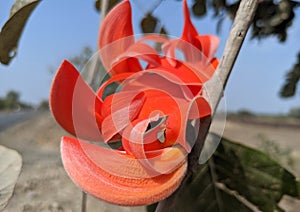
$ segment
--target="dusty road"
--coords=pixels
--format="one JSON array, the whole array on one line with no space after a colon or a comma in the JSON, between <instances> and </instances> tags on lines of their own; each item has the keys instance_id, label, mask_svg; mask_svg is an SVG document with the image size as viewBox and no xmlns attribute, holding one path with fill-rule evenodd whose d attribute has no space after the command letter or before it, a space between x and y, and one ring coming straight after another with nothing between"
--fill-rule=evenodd
<instances>
[{"instance_id":1,"label":"dusty road","mask_svg":"<svg viewBox=\"0 0 300 212\"><path fill-rule=\"evenodd\" d=\"M29 110L27 111L26 111L9 112L9 113L4 112L0 112L0 132L8 128L9 127L14 125L29 118L38 112L33 110Z\"/></svg>"}]
</instances>

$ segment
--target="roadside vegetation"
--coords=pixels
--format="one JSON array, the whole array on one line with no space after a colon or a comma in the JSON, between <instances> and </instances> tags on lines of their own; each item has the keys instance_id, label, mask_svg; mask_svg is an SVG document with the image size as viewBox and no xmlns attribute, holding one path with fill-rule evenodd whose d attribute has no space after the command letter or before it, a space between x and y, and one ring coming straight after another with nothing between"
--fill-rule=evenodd
<instances>
[{"instance_id":1,"label":"roadside vegetation","mask_svg":"<svg viewBox=\"0 0 300 212\"><path fill-rule=\"evenodd\" d=\"M20 95L18 92L14 91L8 91L5 97L0 97L0 111L12 111L27 110L36 109L41 110L45 110L49 109L48 104L48 100L44 100L40 102L38 106L34 106L31 104L26 103L20 100Z\"/></svg>"}]
</instances>

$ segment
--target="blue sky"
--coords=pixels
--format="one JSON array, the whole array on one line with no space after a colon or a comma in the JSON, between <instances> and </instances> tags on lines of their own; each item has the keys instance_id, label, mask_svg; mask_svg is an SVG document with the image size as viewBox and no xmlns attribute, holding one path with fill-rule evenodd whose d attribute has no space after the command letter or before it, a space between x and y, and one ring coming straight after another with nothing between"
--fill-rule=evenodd
<instances>
[{"instance_id":1,"label":"blue sky","mask_svg":"<svg viewBox=\"0 0 300 212\"><path fill-rule=\"evenodd\" d=\"M56 0L43 0L34 11L27 24L20 41L18 54L9 66L0 65L0 97L4 97L9 90L15 90L21 94L21 100L30 103L37 104L42 100L48 98L49 90L53 76L50 72L50 67L58 67L62 60L80 53L83 46L96 47L100 20L99 14L94 10L94 0L66 0L62 1ZM288 41L283 44L278 43L276 38L271 38L261 41L251 40L247 37L236 63L225 92L228 111L234 111L245 109L260 113L287 113L291 107L300 106L299 90L295 97L287 100L280 98L278 94L284 80L284 75L296 61L296 55L300 48L299 43L300 25L294 24L289 31ZM173 0L166 0L156 9L154 14L160 18L170 34L176 36L180 36L183 22L181 2ZM210 15L203 19L193 19L193 23L201 34L216 34L216 20ZM135 27L135 32L139 33L138 22L143 15L141 7L145 13L150 6L145 5L146 1L133 0L133 15ZM2 26L9 16L9 11L13 0L0 1L0 25ZM216 56L221 57L230 27L230 20L224 22L220 36L221 44ZM295 20L299 24L299 9ZM147 4L154 2L147 1Z\"/></svg>"}]
</instances>

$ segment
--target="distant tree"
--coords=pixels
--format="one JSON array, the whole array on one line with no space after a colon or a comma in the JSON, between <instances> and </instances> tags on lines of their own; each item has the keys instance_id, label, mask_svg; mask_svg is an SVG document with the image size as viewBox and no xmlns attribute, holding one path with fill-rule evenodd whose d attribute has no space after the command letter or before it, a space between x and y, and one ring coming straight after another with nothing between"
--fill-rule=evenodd
<instances>
[{"instance_id":1,"label":"distant tree","mask_svg":"<svg viewBox=\"0 0 300 212\"><path fill-rule=\"evenodd\" d=\"M1 99L0 97L0 110L7 110L24 109L32 109L32 106L23 102L20 101L20 94L18 92L14 91L9 91L6 95L6 97Z\"/></svg>"},{"instance_id":2,"label":"distant tree","mask_svg":"<svg viewBox=\"0 0 300 212\"><path fill-rule=\"evenodd\" d=\"M4 110L5 106L5 101L2 99L0 99L0 110Z\"/></svg>"},{"instance_id":3,"label":"distant tree","mask_svg":"<svg viewBox=\"0 0 300 212\"><path fill-rule=\"evenodd\" d=\"M285 98L294 96L296 92L297 88L297 85L300 80L300 51L298 55L298 60L294 65L292 69L286 74L286 79L285 83L282 88L281 91L280 95Z\"/></svg>"},{"instance_id":4,"label":"distant tree","mask_svg":"<svg viewBox=\"0 0 300 212\"><path fill-rule=\"evenodd\" d=\"M18 92L14 91L9 91L6 96L5 101L5 108L10 109L18 109L16 108L20 107L19 100L19 96L20 96Z\"/></svg>"},{"instance_id":5,"label":"distant tree","mask_svg":"<svg viewBox=\"0 0 300 212\"><path fill-rule=\"evenodd\" d=\"M291 109L290 110L288 115L291 117L298 118L300 118L300 107L296 107Z\"/></svg>"},{"instance_id":6,"label":"distant tree","mask_svg":"<svg viewBox=\"0 0 300 212\"><path fill-rule=\"evenodd\" d=\"M254 113L250 111L245 109L242 109L238 111L237 114L238 115L242 117L252 117L256 115Z\"/></svg>"},{"instance_id":7,"label":"distant tree","mask_svg":"<svg viewBox=\"0 0 300 212\"><path fill-rule=\"evenodd\" d=\"M71 63L75 65L78 70L82 70L83 68L87 63L92 56L93 54L93 50L88 46L84 46L79 54L75 56L70 57L69 60Z\"/></svg>"},{"instance_id":8,"label":"distant tree","mask_svg":"<svg viewBox=\"0 0 300 212\"><path fill-rule=\"evenodd\" d=\"M48 100L44 100L42 101L41 101L38 107L38 110L49 110L49 101Z\"/></svg>"}]
</instances>

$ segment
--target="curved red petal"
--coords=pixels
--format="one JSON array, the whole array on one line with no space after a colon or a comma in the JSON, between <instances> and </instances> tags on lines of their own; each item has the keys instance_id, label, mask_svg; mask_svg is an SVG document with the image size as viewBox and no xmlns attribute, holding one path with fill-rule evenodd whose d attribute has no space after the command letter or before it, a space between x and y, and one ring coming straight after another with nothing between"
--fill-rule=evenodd
<instances>
[{"instance_id":1,"label":"curved red petal","mask_svg":"<svg viewBox=\"0 0 300 212\"><path fill-rule=\"evenodd\" d=\"M165 82L158 85L170 93L174 93L172 92L177 90L175 85L179 85L180 91L175 93L176 95L181 93L186 99L191 99L195 96L200 93L202 89L203 83L207 81L211 75L211 73L207 72L211 69L206 69L196 68L190 65L183 62L177 61L177 65L174 67L170 64L167 58L161 58L161 66L157 68L153 69L148 69L144 72L154 73L161 77L165 79ZM167 85L170 84L175 84L169 88L162 85Z\"/></svg>"},{"instance_id":2,"label":"curved red petal","mask_svg":"<svg viewBox=\"0 0 300 212\"><path fill-rule=\"evenodd\" d=\"M121 73L113 76L101 85L102 86L98 89L97 94L99 98L103 99L103 96L105 88L110 84L114 82L121 83L135 73L130 72L127 72L125 73Z\"/></svg>"},{"instance_id":3,"label":"curved red petal","mask_svg":"<svg viewBox=\"0 0 300 212\"><path fill-rule=\"evenodd\" d=\"M216 70L219 64L219 60L217 58L213 58L210 62L214 70L215 69Z\"/></svg>"},{"instance_id":4,"label":"curved red petal","mask_svg":"<svg viewBox=\"0 0 300 212\"><path fill-rule=\"evenodd\" d=\"M112 62L109 67L107 67L108 72L111 76L123 73L131 72L134 73L142 70L142 66L140 64L138 59L133 57L129 57L124 59L123 59L120 61L116 62ZM108 52L105 54L108 54L112 53L108 48ZM117 56L118 55L114 56L117 57ZM113 60L115 59L113 58L112 58Z\"/></svg>"},{"instance_id":5,"label":"curved red petal","mask_svg":"<svg viewBox=\"0 0 300 212\"><path fill-rule=\"evenodd\" d=\"M189 43L193 44L196 48L201 49L201 45L199 41L196 38L196 37L198 34L197 30L196 29L192 23L190 17L189 11L186 0L183 0L183 4L184 22L184 26L182 35L182 39L188 42Z\"/></svg>"},{"instance_id":6,"label":"curved red petal","mask_svg":"<svg viewBox=\"0 0 300 212\"><path fill-rule=\"evenodd\" d=\"M133 34L132 19L131 6L129 0L125 0L112 9L107 15L103 21L103 22L100 29L99 38L99 49L101 49L107 45L112 43L113 42L126 37L134 35ZM125 42L120 44L119 49L120 53L127 49L134 41L132 36Z\"/></svg>"},{"instance_id":7,"label":"curved red petal","mask_svg":"<svg viewBox=\"0 0 300 212\"><path fill-rule=\"evenodd\" d=\"M209 61L212 59L213 59L219 45L219 38L217 36L209 35L201 35L197 36L197 38L200 42L201 44L201 50L205 57L206 57L205 59Z\"/></svg>"},{"instance_id":8,"label":"curved red petal","mask_svg":"<svg viewBox=\"0 0 300 212\"><path fill-rule=\"evenodd\" d=\"M158 42L162 43L170 41L167 38L161 35L153 34L147 34L145 35L139 39L138 40L137 42L151 41Z\"/></svg>"},{"instance_id":9,"label":"curved red petal","mask_svg":"<svg viewBox=\"0 0 300 212\"><path fill-rule=\"evenodd\" d=\"M126 51L117 58L116 59L117 61L121 61L125 58L131 57L143 60L148 63L155 66L159 66L160 64L160 58L158 53L155 49L148 45L140 42L138 42L133 44L126 50Z\"/></svg>"},{"instance_id":10,"label":"curved red petal","mask_svg":"<svg viewBox=\"0 0 300 212\"><path fill-rule=\"evenodd\" d=\"M183 93L182 88L175 83L171 81L169 77L174 77L174 75L170 74L166 71L161 73L159 69L147 69L135 75L134 75L122 84L123 88L123 91L141 91L141 92L149 90L157 90L162 91L169 94L170 95L176 97L184 97ZM152 70L157 70L158 72L159 73L152 72Z\"/></svg>"},{"instance_id":11,"label":"curved red petal","mask_svg":"<svg viewBox=\"0 0 300 212\"><path fill-rule=\"evenodd\" d=\"M178 169L168 174L163 174L155 177L143 178L133 178L114 175L98 166L87 156L79 141L73 138L63 137L62 139L61 148L62 160L65 168L68 174L77 185L85 191L98 198L114 204L133 206L151 204L165 198L175 191L184 177L188 163L183 163ZM118 166L115 166L117 172L118 171L128 173L133 172L137 173L140 171L145 174L145 171L138 161L132 162L134 160L124 154L119 160ZM84 148L88 148L92 151L101 156L102 151L106 151L105 149L91 144L86 143Z\"/></svg>"},{"instance_id":12,"label":"curved red petal","mask_svg":"<svg viewBox=\"0 0 300 212\"><path fill-rule=\"evenodd\" d=\"M141 158L145 152L152 151L156 149L161 149L175 145L178 143L188 151L190 151L190 148L186 142L183 131L186 129L187 115L190 103L184 99L171 96L168 94L161 91L149 90L145 92L146 99L137 119L132 122L129 126L125 128L122 134L122 142L124 149L138 158ZM161 119L159 124L157 126L146 132L147 127L149 123L159 120L159 117L166 117L166 119Z\"/></svg>"},{"instance_id":13,"label":"curved red petal","mask_svg":"<svg viewBox=\"0 0 300 212\"><path fill-rule=\"evenodd\" d=\"M166 58L170 64L171 66L175 67L176 65L176 48L177 48L180 41L180 39L176 39L172 40L168 41L170 42L165 42L162 46L162 52L165 54Z\"/></svg>"},{"instance_id":14,"label":"curved red petal","mask_svg":"<svg viewBox=\"0 0 300 212\"><path fill-rule=\"evenodd\" d=\"M206 99L203 97L197 97L193 100L189 113L189 119L197 119L202 118L206 116L211 115L212 111L210 106Z\"/></svg>"},{"instance_id":15,"label":"curved red petal","mask_svg":"<svg viewBox=\"0 0 300 212\"><path fill-rule=\"evenodd\" d=\"M83 80L79 73L73 65L67 61L64 61L59 68L55 76L51 87L50 96L50 107L53 114L58 123L62 126L65 130L74 135L85 139L98 140L102 139L100 135L98 126L101 122L103 118L100 114L100 109L102 105L102 101L98 98L88 85Z\"/></svg>"},{"instance_id":16,"label":"curved red petal","mask_svg":"<svg viewBox=\"0 0 300 212\"><path fill-rule=\"evenodd\" d=\"M125 128L130 122L132 120L138 115L142 107L145 100L143 92L140 93L128 91L130 92L124 92L116 93L106 98L106 101L104 101L103 106L104 109L101 112L104 117L105 117L102 123L102 127L101 128L103 137L105 142L107 142L114 136Z\"/></svg>"},{"instance_id":17,"label":"curved red petal","mask_svg":"<svg viewBox=\"0 0 300 212\"><path fill-rule=\"evenodd\" d=\"M132 20L131 6L129 1L125 0L112 9L105 18L101 26L99 36L98 46L100 51L100 55L104 66L107 70L109 70L111 75L124 72L135 72L141 70L140 64L137 59L133 58L120 62L117 66L113 67L114 60L129 48L134 42Z\"/></svg>"}]
</instances>

